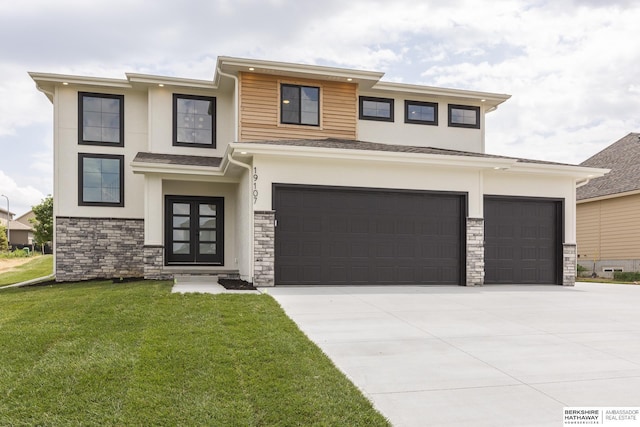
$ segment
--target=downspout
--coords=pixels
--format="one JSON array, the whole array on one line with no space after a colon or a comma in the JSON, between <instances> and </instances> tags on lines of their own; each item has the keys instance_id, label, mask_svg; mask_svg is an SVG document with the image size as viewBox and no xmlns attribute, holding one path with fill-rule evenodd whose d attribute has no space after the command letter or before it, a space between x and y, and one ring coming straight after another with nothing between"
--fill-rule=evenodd
<instances>
[{"instance_id":1,"label":"downspout","mask_svg":"<svg viewBox=\"0 0 640 427\"><path fill-rule=\"evenodd\" d=\"M584 180L579 182L577 180L576 185L576 189L581 187L589 183L591 179L589 178L588 178Z\"/></svg>"},{"instance_id":2,"label":"downspout","mask_svg":"<svg viewBox=\"0 0 640 427\"><path fill-rule=\"evenodd\" d=\"M253 196L251 186L251 177L252 169L250 165L238 161L232 158L231 153L227 153L227 158L230 163L247 169L249 173L249 190L248 194L249 198L249 208L251 212L250 219L250 228L251 232L250 241L250 274L252 283L254 279L254 250L255 222L254 213L252 208L253 202ZM234 138L233 142L238 142L239 134L239 82L238 77L232 74L225 73L221 71L220 67L217 67L217 73L222 76L228 77L233 79L235 84L234 93Z\"/></svg>"},{"instance_id":3,"label":"downspout","mask_svg":"<svg viewBox=\"0 0 640 427\"><path fill-rule=\"evenodd\" d=\"M248 170L249 174L249 190L248 194L249 198L249 208L251 212L250 217L250 228L251 232L250 239L250 272L251 282L255 281L254 280L254 265L255 261L254 256L254 252L255 224L254 226L255 219L255 215L252 208L253 202L253 196L251 186L251 177L252 169L250 165L241 162L234 159L231 155L231 153L227 153L227 158L230 163L244 168Z\"/></svg>"},{"instance_id":4,"label":"downspout","mask_svg":"<svg viewBox=\"0 0 640 427\"><path fill-rule=\"evenodd\" d=\"M239 116L239 81L237 76L231 74L223 73L219 67L217 67L217 74L234 79L235 84L234 105L234 138L233 142L238 142Z\"/></svg>"}]
</instances>

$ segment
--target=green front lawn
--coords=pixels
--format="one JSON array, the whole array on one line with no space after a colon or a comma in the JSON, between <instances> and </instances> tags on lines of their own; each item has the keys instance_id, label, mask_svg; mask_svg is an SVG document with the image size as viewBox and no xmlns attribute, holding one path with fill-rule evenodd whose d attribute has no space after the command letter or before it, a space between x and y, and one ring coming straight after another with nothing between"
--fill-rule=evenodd
<instances>
[{"instance_id":1,"label":"green front lawn","mask_svg":"<svg viewBox=\"0 0 640 427\"><path fill-rule=\"evenodd\" d=\"M119 284L95 282L0 290L0 425L82 425L283 426L369 426L388 425L386 421L316 346L305 337L271 297L264 295L235 295L171 294L169 282L143 281Z\"/></svg>"},{"instance_id":2,"label":"green front lawn","mask_svg":"<svg viewBox=\"0 0 640 427\"><path fill-rule=\"evenodd\" d=\"M32 260L25 264L18 266L15 270L7 272L0 273L0 286L13 284L51 275L53 272L53 255L36 255Z\"/></svg>"}]
</instances>

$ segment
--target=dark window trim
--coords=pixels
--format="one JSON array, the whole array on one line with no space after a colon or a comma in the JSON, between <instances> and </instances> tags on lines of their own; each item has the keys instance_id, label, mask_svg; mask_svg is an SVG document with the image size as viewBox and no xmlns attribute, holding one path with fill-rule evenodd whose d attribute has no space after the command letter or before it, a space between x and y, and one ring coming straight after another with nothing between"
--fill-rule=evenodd
<instances>
[{"instance_id":1,"label":"dark window trim","mask_svg":"<svg viewBox=\"0 0 640 427\"><path fill-rule=\"evenodd\" d=\"M364 120L381 121L390 122L394 122L394 98L383 98L364 96L359 96L359 119ZM390 117L386 118L382 117L368 116L363 114L363 101L384 102L389 103L390 107Z\"/></svg>"},{"instance_id":2,"label":"dark window trim","mask_svg":"<svg viewBox=\"0 0 640 427\"><path fill-rule=\"evenodd\" d=\"M280 83L280 124L307 126L320 127L321 96L321 89L319 86L315 86L295 84L285 83ZM301 99L301 87L313 88L318 90L318 103L317 124L311 124L307 123L295 122L284 121L282 112L283 98L283 87L288 87L297 88L299 93L298 97ZM301 121L302 113L302 103L300 103L299 117Z\"/></svg>"},{"instance_id":3,"label":"dark window trim","mask_svg":"<svg viewBox=\"0 0 640 427\"><path fill-rule=\"evenodd\" d=\"M405 123L428 125L438 126L438 103L418 101L405 100ZM409 105L425 106L434 108L434 121L419 120L411 119L409 113Z\"/></svg>"},{"instance_id":4,"label":"dark window trim","mask_svg":"<svg viewBox=\"0 0 640 427\"><path fill-rule=\"evenodd\" d=\"M216 139L217 129L216 123L217 121L217 101L216 97L196 95L177 94L173 93L173 131L172 142L173 146L177 146L199 148L206 148L215 149L217 145ZM193 143L185 143L177 141L177 105L178 99L190 99L207 101L211 102L212 110L212 139L211 144Z\"/></svg>"},{"instance_id":5,"label":"dark window trim","mask_svg":"<svg viewBox=\"0 0 640 427\"><path fill-rule=\"evenodd\" d=\"M78 144L83 145L111 146L114 147L124 147L124 95L118 95L101 93L85 92L78 92ZM84 96L103 98L120 99L120 106L119 110L120 118L119 141L118 143L84 140L83 100Z\"/></svg>"},{"instance_id":6,"label":"dark window trim","mask_svg":"<svg viewBox=\"0 0 640 427\"><path fill-rule=\"evenodd\" d=\"M448 127L455 127L475 129L480 129L480 107L474 106L462 105L448 104ZM474 125L455 123L452 122L452 109L460 109L470 111L475 111L476 115L476 124Z\"/></svg>"},{"instance_id":7,"label":"dark window trim","mask_svg":"<svg viewBox=\"0 0 640 427\"><path fill-rule=\"evenodd\" d=\"M91 153L78 153L78 206L93 206L116 207L124 207L124 186L125 182L124 177L124 155L93 154ZM98 202L85 202L83 199L83 158L98 158L115 159L119 160L120 186L120 203Z\"/></svg>"},{"instance_id":8,"label":"dark window trim","mask_svg":"<svg viewBox=\"0 0 640 427\"><path fill-rule=\"evenodd\" d=\"M164 255L164 266L181 266L188 265L192 266L196 265L221 266L225 265L224 249L225 245L224 229L225 225L225 205L224 197L210 196L165 195L165 205L164 210L165 214L164 223L165 236ZM201 202L210 202L220 207L221 216L216 215L217 227L216 225L217 238L216 242L222 243L217 247L218 251L219 261L205 262L190 262L170 260L169 252L173 243L171 218L172 218L171 206L173 202L192 203L197 204ZM195 240L190 242L191 245L195 245ZM195 246L190 249L195 252ZM190 220L195 221L195 216ZM192 224L192 227L196 225Z\"/></svg>"}]
</instances>

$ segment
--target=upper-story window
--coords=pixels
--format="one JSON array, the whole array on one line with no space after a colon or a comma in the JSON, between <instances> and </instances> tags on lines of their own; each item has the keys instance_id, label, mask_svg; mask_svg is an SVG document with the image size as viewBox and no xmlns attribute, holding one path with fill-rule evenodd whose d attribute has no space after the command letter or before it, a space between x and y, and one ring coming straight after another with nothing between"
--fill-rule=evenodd
<instances>
[{"instance_id":1,"label":"upper-story window","mask_svg":"<svg viewBox=\"0 0 640 427\"><path fill-rule=\"evenodd\" d=\"M173 94L173 146L191 146L211 148L216 148L216 97Z\"/></svg>"},{"instance_id":2,"label":"upper-story window","mask_svg":"<svg viewBox=\"0 0 640 427\"><path fill-rule=\"evenodd\" d=\"M473 128L480 129L480 107L448 104L449 122L449 126L452 127Z\"/></svg>"},{"instance_id":3,"label":"upper-story window","mask_svg":"<svg viewBox=\"0 0 640 427\"><path fill-rule=\"evenodd\" d=\"M359 119L370 120L385 121L394 122L394 100L389 98L380 98L360 96L359 101Z\"/></svg>"},{"instance_id":4,"label":"upper-story window","mask_svg":"<svg viewBox=\"0 0 640 427\"><path fill-rule=\"evenodd\" d=\"M124 206L124 156L120 155L112 155L79 153L78 158L78 200L80 206L109 206L120 207Z\"/></svg>"},{"instance_id":5,"label":"upper-story window","mask_svg":"<svg viewBox=\"0 0 640 427\"><path fill-rule=\"evenodd\" d=\"M281 123L286 124L294 124L318 126L320 122L319 117L319 107L320 87L305 86L286 84L281 84Z\"/></svg>"},{"instance_id":6,"label":"upper-story window","mask_svg":"<svg viewBox=\"0 0 640 427\"><path fill-rule=\"evenodd\" d=\"M405 123L411 123L431 125L438 125L438 103L413 101L405 100Z\"/></svg>"},{"instance_id":7,"label":"upper-story window","mask_svg":"<svg viewBox=\"0 0 640 427\"><path fill-rule=\"evenodd\" d=\"M79 119L78 134L78 144L97 145L124 146L124 96L107 94L80 92L78 94L79 103L78 108Z\"/></svg>"}]
</instances>

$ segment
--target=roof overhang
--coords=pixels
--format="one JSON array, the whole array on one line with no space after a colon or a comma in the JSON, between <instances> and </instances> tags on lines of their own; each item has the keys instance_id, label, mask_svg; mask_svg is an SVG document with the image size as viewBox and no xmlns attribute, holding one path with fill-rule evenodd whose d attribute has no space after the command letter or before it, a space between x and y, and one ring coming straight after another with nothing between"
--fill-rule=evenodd
<instances>
[{"instance_id":1,"label":"roof overhang","mask_svg":"<svg viewBox=\"0 0 640 427\"><path fill-rule=\"evenodd\" d=\"M577 200L577 204L579 204L599 201L606 200L623 197L629 196L640 195L640 189L636 190L623 192L604 195L599 196L585 199L581 199Z\"/></svg>"},{"instance_id":2,"label":"roof overhang","mask_svg":"<svg viewBox=\"0 0 640 427\"><path fill-rule=\"evenodd\" d=\"M586 168L574 165L529 163L518 158L511 158L465 155L429 154L425 153L382 151L342 148L251 143L231 143L227 151L232 155L238 155L246 157L256 155L289 157L324 158L378 162L428 165L432 167L443 167L470 168L478 170L489 170L502 173L519 173L570 177L580 181L603 175L609 170L597 168Z\"/></svg>"},{"instance_id":3,"label":"roof overhang","mask_svg":"<svg viewBox=\"0 0 640 427\"><path fill-rule=\"evenodd\" d=\"M380 72L312 65L240 58L222 56L218 57L217 68L225 73L237 75L241 72L268 74L288 77L321 80L336 81L348 83L356 83L363 87L371 87L377 83L385 73ZM217 72L214 81L219 79Z\"/></svg>"}]
</instances>

